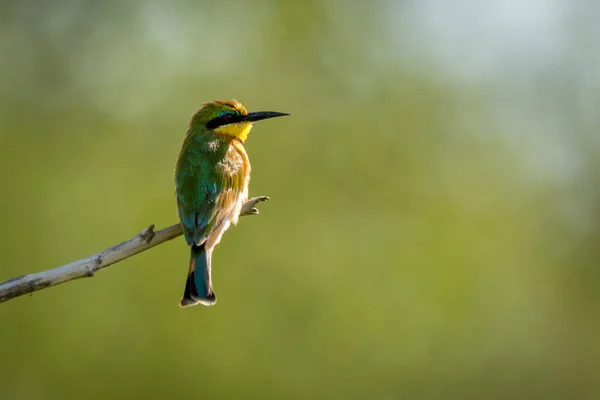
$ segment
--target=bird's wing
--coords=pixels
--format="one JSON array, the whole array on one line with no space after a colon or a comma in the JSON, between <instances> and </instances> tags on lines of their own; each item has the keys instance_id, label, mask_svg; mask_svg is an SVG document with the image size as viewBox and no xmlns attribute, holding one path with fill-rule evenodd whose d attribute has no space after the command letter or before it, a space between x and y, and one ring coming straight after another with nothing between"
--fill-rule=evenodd
<instances>
[{"instance_id":1,"label":"bird's wing","mask_svg":"<svg viewBox=\"0 0 600 400\"><path fill-rule=\"evenodd\" d=\"M239 170L232 173L226 174L219 171L207 160L197 164L191 173L178 174L176 183L178 210L184 233L188 245L200 245L222 224L229 219L239 200L243 189L243 171Z\"/></svg>"}]
</instances>

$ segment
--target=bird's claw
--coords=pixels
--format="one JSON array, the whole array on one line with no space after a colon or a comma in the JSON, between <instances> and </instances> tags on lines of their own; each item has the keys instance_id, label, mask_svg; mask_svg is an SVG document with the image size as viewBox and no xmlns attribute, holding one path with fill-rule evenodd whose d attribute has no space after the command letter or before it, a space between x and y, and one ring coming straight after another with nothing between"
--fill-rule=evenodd
<instances>
[{"instance_id":1,"label":"bird's claw","mask_svg":"<svg viewBox=\"0 0 600 400\"><path fill-rule=\"evenodd\" d=\"M257 196L259 197L255 197L248 200L243 204L242 209L240 213L240 216L251 215L258 215L259 211L256 207L256 206L259 202L268 201L270 197L266 196Z\"/></svg>"}]
</instances>

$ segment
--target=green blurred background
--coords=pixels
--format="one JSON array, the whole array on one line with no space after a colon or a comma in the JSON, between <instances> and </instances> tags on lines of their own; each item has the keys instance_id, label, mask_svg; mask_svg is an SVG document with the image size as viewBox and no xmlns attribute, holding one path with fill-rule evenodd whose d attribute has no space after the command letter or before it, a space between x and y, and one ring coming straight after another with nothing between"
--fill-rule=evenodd
<instances>
[{"instance_id":1,"label":"green blurred background","mask_svg":"<svg viewBox=\"0 0 600 400\"><path fill-rule=\"evenodd\" d=\"M159 228L177 222L173 180L174 164L191 114L206 100L236 98L250 109L292 112L292 117L257 124L247 144L253 167L250 194L271 196L258 217L246 217L225 235L214 256L214 282L219 301L216 307L178 308L190 255L181 237L87 278L0 304L0 399L159 399L248 398L433 399L535 398L594 399L600 397L600 202L599 127L600 31L596 19L600 3L560 0L452 1L167 1L0 1L0 162L1 280L62 265L128 239L153 222Z\"/></svg>"}]
</instances>

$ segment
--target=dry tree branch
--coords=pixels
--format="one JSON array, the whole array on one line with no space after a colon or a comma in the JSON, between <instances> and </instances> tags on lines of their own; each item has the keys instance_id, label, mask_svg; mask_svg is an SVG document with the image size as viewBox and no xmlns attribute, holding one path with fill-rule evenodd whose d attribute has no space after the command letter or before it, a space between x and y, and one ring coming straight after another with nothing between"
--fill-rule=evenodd
<instances>
[{"instance_id":1,"label":"dry tree branch","mask_svg":"<svg viewBox=\"0 0 600 400\"><path fill-rule=\"evenodd\" d=\"M19 296L80 278L91 277L98 271L118 262L182 235L182 229L179 223L155 232L153 224L139 233L133 238L88 257L73 262L50 270L16 277L0 284L0 303ZM255 205L269 198L265 196L261 196L250 199L243 206L239 216L260 214Z\"/></svg>"}]
</instances>

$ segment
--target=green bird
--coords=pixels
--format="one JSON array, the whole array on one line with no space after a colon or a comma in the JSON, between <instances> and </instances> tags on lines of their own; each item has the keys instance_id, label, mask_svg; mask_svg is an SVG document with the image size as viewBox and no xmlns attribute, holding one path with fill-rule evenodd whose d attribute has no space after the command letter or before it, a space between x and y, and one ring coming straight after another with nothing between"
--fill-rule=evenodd
<instances>
[{"instance_id":1,"label":"green bird","mask_svg":"<svg viewBox=\"0 0 600 400\"><path fill-rule=\"evenodd\" d=\"M251 170L249 158L243 145L252 127L252 122L290 114L269 111L248 113L242 103L234 101L215 101L206 103L193 115L176 164L175 181L178 212L185 239L191 250L188 274L183 296L180 302L181 307L193 306L199 303L208 306L216 304L216 296L212 287L211 268L211 259L213 250L231 223L236 224L242 206L248 197L248 188Z\"/></svg>"}]
</instances>

